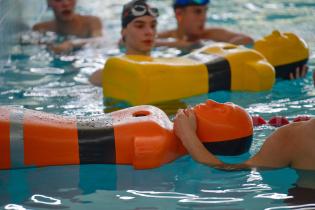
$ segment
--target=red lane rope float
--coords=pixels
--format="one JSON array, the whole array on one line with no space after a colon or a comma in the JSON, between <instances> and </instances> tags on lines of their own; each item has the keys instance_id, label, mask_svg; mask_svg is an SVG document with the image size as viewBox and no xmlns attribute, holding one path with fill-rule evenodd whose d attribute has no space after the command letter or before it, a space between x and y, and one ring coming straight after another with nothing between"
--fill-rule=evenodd
<instances>
[{"instance_id":1,"label":"red lane rope float","mask_svg":"<svg viewBox=\"0 0 315 210\"><path fill-rule=\"evenodd\" d=\"M290 123L288 119L286 117L282 116L274 116L269 119L268 123L266 121L264 118L258 115L253 115L252 117L253 125L256 126L260 126L268 124L270 125L272 126L279 127L286 125ZM311 118L310 116L302 115L300 116L298 116L293 119L292 122L297 122L310 120Z\"/></svg>"}]
</instances>

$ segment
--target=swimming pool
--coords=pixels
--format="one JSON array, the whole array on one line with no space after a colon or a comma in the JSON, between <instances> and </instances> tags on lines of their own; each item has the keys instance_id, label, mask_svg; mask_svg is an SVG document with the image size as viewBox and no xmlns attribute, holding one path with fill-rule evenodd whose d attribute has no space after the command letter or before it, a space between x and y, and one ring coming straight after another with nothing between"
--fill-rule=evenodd
<instances>
[{"instance_id":1,"label":"swimming pool","mask_svg":"<svg viewBox=\"0 0 315 210\"><path fill-rule=\"evenodd\" d=\"M0 208L5 209L138 209L144 210L173 209L290 209L301 204L289 199L288 190L292 188L297 178L296 172L288 168L270 171L222 172L196 163L188 157L184 157L174 162L153 170L137 171L128 166L100 165L66 166L0 171ZM10 61L0 61L5 64L0 70L0 105L16 105L31 109L66 115L89 116L103 113L102 90L88 85L87 78L90 73L103 65L107 56L118 53L114 47L105 44L95 50L85 49L72 55L54 56L48 53L44 47L15 45ZM307 41L313 51L309 64L312 70L315 66L314 48L315 44L315 25L310 21L314 18L315 4L312 0L292 0L288 2L284 0L264 0L257 3L247 0L230 0L228 5L225 1L214 0L209 11L208 25L219 25L248 33L258 38L275 29L297 33ZM305 78L294 81L278 81L272 91L257 93L246 93L221 91L183 100L186 104L194 105L210 98L221 102L232 101L244 107L252 114L259 114L267 119L275 115L282 115L292 119L301 114L315 115L315 90L312 83L311 72ZM98 0L92 1L80 0L79 10L87 13L91 11L102 18L108 31L113 31L106 39L117 40L119 35L119 22L116 18L120 11L120 3L111 3ZM254 141L249 153L238 157L224 157L227 161L238 162L258 151L265 138L274 128L267 126L255 128ZM173 11L167 6L171 1L154 1L161 10L160 28L172 27L176 23L170 20ZM158 49L154 54L170 56L179 53L175 50ZM310 202L302 203L310 209L315 208L314 200L312 206ZM108 8L112 9L110 13L102 12Z\"/></svg>"}]
</instances>

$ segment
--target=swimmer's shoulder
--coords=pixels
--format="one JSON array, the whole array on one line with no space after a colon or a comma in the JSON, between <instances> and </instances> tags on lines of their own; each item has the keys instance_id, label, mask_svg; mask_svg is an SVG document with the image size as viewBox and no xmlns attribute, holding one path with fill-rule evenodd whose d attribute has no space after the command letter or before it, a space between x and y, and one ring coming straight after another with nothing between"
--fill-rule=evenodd
<instances>
[{"instance_id":1,"label":"swimmer's shoulder","mask_svg":"<svg viewBox=\"0 0 315 210\"><path fill-rule=\"evenodd\" d=\"M97 25L95 24L101 25L102 23L100 18L96 16L88 15L80 15L81 20L86 24L93 25Z\"/></svg>"},{"instance_id":2,"label":"swimmer's shoulder","mask_svg":"<svg viewBox=\"0 0 315 210\"><path fill-rule=\"evenodd\" d=\"M99 17L95 16L85 15L87 16L80 16L82 22L85 27L85 28L89 29L89 36L94 37L99 36L103 35L102 34L103 25L101 19Z\"/></svg>"}]
</instances>

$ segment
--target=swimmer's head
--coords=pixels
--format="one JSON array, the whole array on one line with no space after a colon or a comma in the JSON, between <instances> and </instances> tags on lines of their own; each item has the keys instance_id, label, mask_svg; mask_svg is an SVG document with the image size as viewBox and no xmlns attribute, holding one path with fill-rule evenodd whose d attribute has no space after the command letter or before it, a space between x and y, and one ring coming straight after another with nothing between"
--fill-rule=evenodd
<instances>
[{"instance_id":1,"label":"swimmer's head","mask_svg":"<svg viewBox=\"0 0 315 210\"><path fill-rule=\"evenodd\" d=\"M183 35L190 41L195 41L201 38L205 32L205 26L207 18L207 12L208 8L209 0L174 0L173 5L174 10L176 19L177 21L178 29L184 33Z\"/></svg>"},{"instance_id":2,"label":"swimmer's head","mask_svg":"<svg viewBox=\"0 0 315 210\"><path fill-rule=\"evenodd\" d=\"M156 28L157 22L156 18L158 14L157 9L151 7L147 4L145 0L134 0L124 6L122 17L122 29L121 33L123 42L125 46L127 55L150 55L152 49L155 44L156 32Z\"/></svg>"},{"instance_id":3,"label":"swimmer's head","mask_svg":"<svg viewBox=\"0 0 315 210\"><path fill-rule=\"evenodd\" d=\"M157 18L159 14L157 8L152 7L148 4L147 4L146 0L132 0L132 1L128 3L123 6L122 17L121 16L122 22L122 28L128 27L126 26L135 19L139 17L146 16L150 16L154 18Z\"/></svg>"},{"instance_id":4,"label":"swimmer's head","mask_svg":"<svg viewBox=\"0 0 315 210\"><path fill-rule=\"evenodd\" d=\"M206 5L210 3L210 0L174 0L173 3L173 7L174 9L187 7L188 6L202 6Z\"/></svg>"},{"instance_id":5,"label":"swimmer's head","mask_svg":"<svg viewBox=\"0 0 315 210\"><path fill-rule=\"evenodd\" d=\"M55 17L57 20L64 21L68 21L73 19L75 13L74 9L75 11L76 0L47 0L48 7L52 9L55 15Z\"/></svg>"}]
</instances>

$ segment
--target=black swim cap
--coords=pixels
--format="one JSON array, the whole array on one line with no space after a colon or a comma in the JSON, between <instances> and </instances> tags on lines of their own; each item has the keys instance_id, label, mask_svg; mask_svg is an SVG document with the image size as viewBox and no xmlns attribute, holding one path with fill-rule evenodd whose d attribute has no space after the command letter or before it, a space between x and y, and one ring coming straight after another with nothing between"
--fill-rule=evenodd
<instances>
[{"instance_id":1,"label":"black swim cap","mask_svg":"<svg viewBox=\"0 0 315 210\"><path fill-rule=\"evenodd\" d=\"M132 1L128 3L123 6L122 17L121 16L122 22L122 28L124 28L132 21L136 18L149 15L147 16L157 17L158 15L158 9L156 8L151 7L147 4L146 0L132 0Z\"/></svg>"},{"instance_id":2,"label":"black swim cap","mask_svg":"<svg viewBox=\"0 0 315 210\"><path fill-rule=\"evenodd\" d=\"M173 3L173 7L174 9L179 8L183 8L188 6L197 5L201 6L206 5L210 3L210 0L174 0Z\"/></svg>"}]
</instances>

